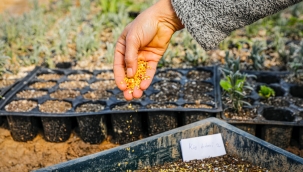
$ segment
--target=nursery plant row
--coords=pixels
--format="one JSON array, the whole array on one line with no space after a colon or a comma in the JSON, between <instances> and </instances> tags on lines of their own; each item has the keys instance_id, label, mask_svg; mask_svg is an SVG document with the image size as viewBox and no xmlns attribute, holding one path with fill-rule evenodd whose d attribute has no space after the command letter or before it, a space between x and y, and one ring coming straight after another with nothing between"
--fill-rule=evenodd
<instances>
[{"instance_id":1,"label":"nursery plant row","mask_svg":"<svg viewBox=\"0 0 303 172\"><path fill-rule=\"evenodd\" d=\"M102 142L110 133L116 143L123 144L170 130L174 128L210 117L218 117L254 135L258 127L262 125L262 135L263 139L283 148L288 146L294 128L300 132L300 144L303 145L303 99L302 86L288 82L289 72L268 72L242 71L240 75L228 73L216 66L205 67L169 69L158 70L149 88L145 90L142 98L129 102L124 100L123 93L116 87L112 70L100 70L90 71L80 70L36 68L23 79L7 90L0 102L0 124L7 120L13 138L17 141L26 141L34 139L40 129L42 128L45 140L52 142L63 142L69 138L72 130L75 129L83 140L92 144ZM223 85L228 83L233 90L233 79L239 85L245 87L247 83L251 89L247 91L243 88L235 89L241 95L234 95ZM272 140L273 136L281 137L284 142ZM240 78L243 74L245 78L245 85ZM234 96L238 100L235 104ZM238 76L237 81L233 75Z\"/></svg>"}]
</instances>

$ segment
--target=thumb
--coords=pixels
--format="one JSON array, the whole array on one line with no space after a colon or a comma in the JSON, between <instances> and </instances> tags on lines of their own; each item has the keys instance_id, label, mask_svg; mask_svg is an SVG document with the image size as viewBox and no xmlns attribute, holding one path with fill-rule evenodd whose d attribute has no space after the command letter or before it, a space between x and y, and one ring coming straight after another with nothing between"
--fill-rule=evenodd
<instances>
[{"instance_id":1,"label":"thumb","mask_svg":"<svg viewBox=\"0 0 303 172\"><path fill-rule=\"evenodd\" d=\"M127 77L131 78L132 76L133 78L136 73L137 69L138 56L138 52L140 47L140 42L138 37L130 33L130 34L127 35L126 40L126 44L125 42L126 47L125 52L125 63L126 67Z\"/></svg>"}]
</instances>

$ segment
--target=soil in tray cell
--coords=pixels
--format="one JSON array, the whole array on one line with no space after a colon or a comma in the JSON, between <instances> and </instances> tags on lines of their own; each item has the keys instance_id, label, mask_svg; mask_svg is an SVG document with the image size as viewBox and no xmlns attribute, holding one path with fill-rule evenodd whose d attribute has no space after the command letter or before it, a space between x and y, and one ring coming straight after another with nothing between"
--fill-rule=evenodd
<instances>
[{"instance_id":1,"label":"soil in tray cell","mask_svg":"<svg viewBox=\"0 0 303 172\"><path fill-rule=\"evenodd\" d=\"M107 137L107 133L106 116L104 115L91 115L87 116L83 116L77 117L77 120L79 128L79 133L82 140L89 143L93 144L100 143ZM99 112L103 110L105 106L101 104L97 104L88 103L80 105L76 108L76 112Z\"/></svg>"},{"instance_id":2,"label":"soil in tray cell","mask_svg":"<svg viewBox=\"0 0 303 172\"><path fill-rule=\"evenodd\" d=\"M105 90L96 90L94 91L90 91L86 93L83 95L84 99L92 100L96 101L94 100L105 100L109 99L109 97L113 94Z\"/></svg>"},{"instance_id":3,"label":"soil in tray cell","mask_svg":"<svg viewBox=\"0 0 303 172\"><path fill-rule=\"evenodd\" d=\"M104 80L110 79L114 79L114 73L112 72L102 72L95 77L98 79L106 79Z\"/></svg>"},{"instance_id":4,"label":"soil in tray cell","mask_svg":"<svg viewBox=\"0 0 303 172\"><path fill-rule=\"evenodd\" d=\"M50 94L50 97L56 99L62 100L63 99L74 99L79 96L80 96L80 91L74 90L58 90Z\"/></svg>"},{"instance_id":5,"label":"soil in tray cell","mask_svg":"<svg viewBox=\"0 0 303 172\"><path fill-rule=\"evenodd\" d=\"M43 103L44 104L39 105L39 109L41 112L48 113L63 113L71 109L72 107L71 103L63 101L53 100L49 100Z\"/></svg>"},{"instance_id":6,"label":"soil in tray cell","mask_svg":"<svg viewBox=\"0 0 303 172\"><path fill-rule=\"evenodd\" d=\"M148 130L149 136L150 136L167 131L175 128L178 127L178 123L177 114L174 112L148 112Z\"/></svg>"},{"instance_id":7,"label":"soil in tray cell","mask_svg":"<svg viewBox=\"0 0 303 172\"><path fill-rule=\"evenodd\" d=\"M68 79L71 80L90 80L90 78L94 75L86 73L82 73L80 74L74 74L68 75Z\"/></svg>"},{"instance_id":8,"label":"soil in tray cell","mask_svg":"<svg viewBox=\"0 0 303 172\"><path fill-rule=\"evenodd\" d=\"M61 82L59 86L60 88L69 89L81 89L89 85L87 82L83 81L66 81L62 83Z\"/></svg>"},{"instance_id":9,"label":"soil in tray cell","mask_svg":"<svg viewBox=\"0 0 303 172\"><path fill-rule=\"evenodd\" d=\"M37 78L43 80L47 81L52 80L58 80L62 77L64 76L60 74L40 74L42 75L38 75Z\"/></svg>"},{"instance_id":10,"label":"soil in tray cell","mask_svg":"<svg viewBox=\"0 0 303 172\"><path fill-rule=\"evenodd\" d=\"M295 118L293 114L295 113L291 111L292 110L282 108L268 107L263 109L263 114L262 112L263 117L267 120L271 120L280 121L290 122L294 121Z\"/></svg>"},{"instance_id":11,"label":"soil in tray cell","mask_svg":"<svg viewBox=\"0 0 303 172\"><path fill-rule=\"evenodd\" d=\"M115 105L111 108L113 112L114 111L134 111L134 112L138 110L141 106L139 104L135 103L127 103L123 104L119 104Z\"/></svg>"},{"instance_id":12,"label":"soil in tray cell","mask_svg":"<svg viewBox=\"0 0 303 172\"><path fill-rule=\"evenodd\" d=\"M15 83L15 80L0 80L0 89L10 86Z\"/></svg>"},{"instance_id":13,"label":"soil in tray cell","mask_svg":"<svg viewBox=\"0 0 303 172\"><path fill-rule=\"evenodd\" d=\"M37 102L29 100L16 100L18 101L13 101L9 103L9 104L5 106L5 110L9 112L28 112L35 108L38 105Z\"/></svg>"},{"instance_id":14,"label":"soil in tray cell","mask_svg":"<svg viewBox=\"0 0 303 172\"><path fill-rule=\"evenodd\" d=\"M172 70L170 70L166 71L160 72L155 76L161 79L176 80L181 80L182 74L176 71Z\"/></svg>"},{"instance_id":15,"label":"soil in tray cell","mask_svg":"<svg viewBox=\"0 0 303 172\"><path fill-rule=\"evenodd\" d=\"M118 99L116 100L125 100L124 93L123 92L120 92L114 96ZM136 101L140 101L144 99L145 97L146 99L146 96L143 92L143 95L138 99L133 99Z\"/></svg>"},{"instance_id":16,"label":"soil in tray cell","mask_svg":"<svg viewBox=\"0 0 303 172\"><path fill-rule=\"evenodd\" d=\"M251 109L242 109L242 110L238 112L232 109L229 108L224 111L224 114L227 119L228 118L238 120L247 120L254 119L257 115L256 111L258 111L255 108Z\"/></svg>"},{"instance_id":17,"label":"soil in tray cell","mask_svg":"<svg viewBox=\"0 0 303 172\"><path fill-rule=\"evenodd\" d=\"M156 94L152 94L150 97L150 99L157 102L158 103L175 102L178 100L180 92L181 86L181 84L176 82L170 82L162 81L157 83L156 83L153 85L154 89L159 90L160 92Z\"/></svg>"},{"instance_id":18,"label":"soil in tray cell","mask_svg":"<svg viewBox=\"0 0 303 172\"><path fill-rule=\"evenodd\" d=\"M177 171L175 172L188 171L197 171L201 172L212 171L235 171L239 172L243 171L247 171L254 172L252 171L261 172L266 172L270 171L265 168L258 166L254 165L251 163L243 159L236 156L228 155L229 154L221 156L216 157L208 158L201 160L192 160L187 162L183 162L181 159L173 162L167 162L162 165L159 165L151 167L146 167L143 169L135 170L135 172L156 172L161 171L166 172L170 172Z\"/></svg>"},{"instance_id":19,"label":"soil in tray cell","mask_svg":"<svg viewBox=\"0 0 303 172\"><path fill-rule=\"evenodd\" d=\"M201 70L191 70L193 71L189 71L187 75L187 78L190 80L206 80L212 77L212 73L210 72L205 71Z\"/></svg>"},{"instance_id":20,"label":"soil in tray cell","mask_svg":"<svg viewBox=\"0 0 303 172\"><path fill-rule=\"evenodd\" d=\"M184 100L188 101L189 102L194 102L198 101L203 102L209 102L215 100L210 96L206 95L205 93L209 92L213 90L213 86L212 84L199 81L190 81L192 82L187 82L184 87Z\"/></svg>"},{"instance_id":21,"label":"soil in tray cell","mask_svg":"<svg viewBox=\"0 0 303 172\"><path fill-rule=\"evenodd\" d=\"M18 95L15 95L19 98L29 99L32 98L38 98L46 95L49 93L46 91L30 90L24 90L22 91L16 94Z\"/></svg>"},{"instance_id":22,"label":"soil in tray cell","mask_svg":"<svg viewBox=\"0 0 303 172\"><path fill-rule=\"evenodd\" d=\"M186 108L201 109L212 109L213 107L209 105L204 104L200 104L198 101L198 103L192 104L184 104L183 107Z\"/></svg>"},{"instance_id":23,"label":"soil in tray cell","mask_svg":"<svg viewBox=\"0 0 303 172\"><path fill-rule=\"evenodd\" d=\"M103 80L101 81L97 81L91 84L90 87L91 89L98 90L107 90L114 89L116 86L116 84L114 80Z\"/></svg>"},{"instance_id":24,"label":"soil in tray cell","mask_svg":"<svg viewBox=\"0 0 303 172\"><path fill-rule=\"evenodd\" d=\"M303 98L291 97L290 100L291 102L300 108L303 108Z\"/></svg>"},{"instance_id":25,"label":"soil in tray cell","mask_svg":"<svg viewBox=\"0 0 303 172\"><path fill-rule=\"evenodd\" d=\"M53 142L63 142L69 139L71 132L71 119L67 117L41 117L42 124L43 126L44 138L46 141Z\"/></svg>"},{"instance_id":26,"label":"soil in tray cell","mask_svg":"<svg viewBox=\"0 0 303 172\"><path fill-rule=\"evenodd\" d=\"M159 104L155 103L156 104L149 104L145 106L149 109L164 109L177 108L177 105L168 103Z\"/></svg>"},{"instance_id":27,"label":"soil in tray cell","mask_svg":"<svg viewBox=\"0 0 303 172\"><path fill-rule=\"evenodd\" d=\"M269 106L282 107L287 107L291 104L290 103L287 99L289 98L287 97L270 97L272 98L264 99L261 100L262 104Z\"/></svg>"},{"instance_id":28,"label":"soil in tray cell","mask_svg":"<svg viewBox=\"0 0 303 172\"><path fill-rule=\"evenodd\" d=\"M267 125L262 127L262 139L266 141L283 149L287 148L289 146L291 138L293 126L279 126L271 125Z\"/></svg>"},{"instance_id":29,"label":"soil in tray cell","mask_svg":"<svg viewBox=\"0 0 303 172\"><path fill-rule=\"evenodd\" d=\"M182 115L182 121L183 125L185 125L195 122L211 117L215 117L216 114L214 114L206 112L198 112L194 111L196 112L184 112Z\"/></svg>"},{"instance_id":30,"label":"soil in tray cell","mask_svg":"<svg viewBox=\"0 0 303 172\"><path fill-rule=\"evenodd\" d=\"M298 97L303 99L303 85L298 85L290 87L290 91L289 89L291 95L295 97Z\"/></svg>"},{"instance_id":31,"label":"soil in tray cell","mask_svg":"<svg viewBox=\"0 0 303 172\"><path fill-rule=\"evenodd\" d=\"M39 89L47 89L51 88L56 85L56 82L49 81L47 82L36 82L32 84L29 86L30 88Z\"/></svg>"},{"instance_id":32,"label":"soil in tray cell","mask_svg":"<svg viewBox=\"0 0 303 172\"><path fill-rule=\"evenodd\" d=\"M111 114L111 121L113 129L114 135L114 139L113 139L116 144L124 144L138 140L142 138L143 136L141 118L142 115L136 112L132 112L134 113L127 113Z\"/></svg>"}]
</instances>

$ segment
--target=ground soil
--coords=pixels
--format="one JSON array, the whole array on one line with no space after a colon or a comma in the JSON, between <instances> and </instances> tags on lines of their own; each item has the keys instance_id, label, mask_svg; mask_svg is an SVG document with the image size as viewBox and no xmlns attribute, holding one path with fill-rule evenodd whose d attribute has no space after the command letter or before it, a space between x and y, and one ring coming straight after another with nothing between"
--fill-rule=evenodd
<instances>
[{"instance_id":1,"label":"ground soil","mask_svg":"<svg viewBox=\"0 0 303 172\"><path fill-rule=\"evenodd\" d=\"M105 141L100 144L91 145L82 141L74 132L68 140L62 143L53 143L45 141L40 133L33 141L23 142L18 142L14 141L10 135L9 129L0 128L0 171L6 172L23 171L29 171L40 168L63 162L80 157L88 155L118 146L110 142L110 137Z\"/></svg>"}]
</instances>

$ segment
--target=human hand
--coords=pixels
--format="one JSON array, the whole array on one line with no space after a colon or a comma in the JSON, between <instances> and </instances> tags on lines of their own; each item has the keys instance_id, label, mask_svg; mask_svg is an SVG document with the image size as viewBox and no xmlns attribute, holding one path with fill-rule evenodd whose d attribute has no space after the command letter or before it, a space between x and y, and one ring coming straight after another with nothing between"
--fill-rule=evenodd
<instances>
[{"instance_id":1,"label":"human hand","mask_svg":"<svg viewBox=\"0 0 303 172\"><path fill-rule=\"evenodd\" d=\"M167 48L170 40L175 31L182 29L184 27L179 19L176 15L172 7L170 0L161 0L140 14L134 21L127 25L127 26L122 33L119 38L116 45L114 59L114 71L115 81L119 89L123 91L126 100L131 100L134 98L139 98L143 95L143 90L147 89L151 83L156 71L157 65ZM127 77L130 78L134 76L137 70L138 59L147 62L146 76L150 78L142 81L139 88L136 88L132 91L128 90L127 86L124 81L125 75L125 71L127 71Z\"/></svg>"}]
</instances>

